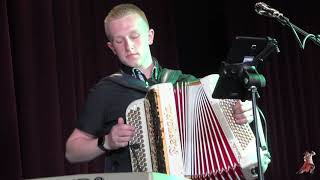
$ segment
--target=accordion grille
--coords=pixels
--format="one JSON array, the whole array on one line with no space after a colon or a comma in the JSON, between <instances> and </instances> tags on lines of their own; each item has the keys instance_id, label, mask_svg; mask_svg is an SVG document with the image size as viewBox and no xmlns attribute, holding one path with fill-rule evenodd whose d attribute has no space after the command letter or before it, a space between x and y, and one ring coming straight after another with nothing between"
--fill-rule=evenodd
<instances>
[{"instance_id":1,"label":"accordion grille","mask_svg":"<svg viewBox=\"0 0 320 180\"><path fill-rule=\"evenodd\" d=\"M242 149L243 150L245 150L248 146L254 139L255 138L249 125L242 125L236 124L234 118L232 114L232 108L234 105L236 101L234 100L228 99L224 99L226 100L221 100L220 99L219 104L223 112L229 126L235 137L237 138Z\"/></svg>"}]
</instances>

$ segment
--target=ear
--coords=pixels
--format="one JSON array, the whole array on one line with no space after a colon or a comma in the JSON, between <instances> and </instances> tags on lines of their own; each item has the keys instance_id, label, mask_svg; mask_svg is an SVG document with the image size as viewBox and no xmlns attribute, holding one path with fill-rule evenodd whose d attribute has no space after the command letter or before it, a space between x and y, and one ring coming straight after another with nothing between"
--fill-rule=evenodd
<instances>
[{"instance_id":1,"label":"ear","mask_svg":"<svg viewBox=\"0 0 320 180\"><path fill-rule=\"evenodd\" d=\"M154 36L154 30L153 29L149 29L148 36L148 41L149 45L152 45L153 44Z\"/></svg>"},{"instance_id":2,"label":"ear","mask_svg":"<svg viewBox=\"0 0 320 180\"><path fill-rule=\"evenodd\" d=\"M116 52L115 49L110 41L109 43L108 41L107 45L112 51L116 56Z\"/></svg>"}]
</instances>

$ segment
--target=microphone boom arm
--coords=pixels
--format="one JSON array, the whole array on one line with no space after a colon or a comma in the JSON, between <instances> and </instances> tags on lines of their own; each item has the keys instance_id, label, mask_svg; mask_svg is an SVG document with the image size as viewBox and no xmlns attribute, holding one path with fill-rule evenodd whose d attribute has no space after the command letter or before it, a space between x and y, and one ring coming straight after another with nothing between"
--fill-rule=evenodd
<instances>
[{"instance_id":1,"label":"microphone boom arm","mask_svg":"<svg viewBox=\"0 0 320 180\"><path fill-rule=\"evenodd\" d=\"M294 32L296 37L299 42L300 47L303 49L304 49L306 40L309 38L310 39L317 45L320 46L320 36L318 35L310 34L305 31L292 23L290 21L288 18L283 15L275 18L283 25L285 25L291 28ZM297 32L304 36L306 38L303 41L302 45L301 42L296 33Z\"/></svg>"},{"instance_id":2,"label":"microphone boom arm","mask_svg":"<svg viewBox=\"0 0 320 180\"><path fill-rule=\"evenodd\" d=\"M294 34L297 41L298 41L299 45L302 49L304 49L306 41L306 40L311 39L316 45L320 46L320 35L318 35L310 34L298 27L290 22L290 20L277 10L273 8L272 8L265 3L263 2L259 2L255 4L255 10L257 13L257 14L273 18L277 19L282 25L285 25L290 27ZM297 33L297 32L301 34L305 37L301 43L301 41Z\"/></svg>"}]
</instances>

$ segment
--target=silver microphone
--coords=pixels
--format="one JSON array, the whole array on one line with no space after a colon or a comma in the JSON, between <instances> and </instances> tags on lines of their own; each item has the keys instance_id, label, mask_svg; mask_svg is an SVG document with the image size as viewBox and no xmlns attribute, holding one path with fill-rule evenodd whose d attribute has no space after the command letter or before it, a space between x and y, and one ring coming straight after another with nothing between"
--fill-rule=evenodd
<instances>
[{"instance_id":1,"label":"silver microphone","mask_svg":"<svg viewBox=\"0 0 320 180\"><path fill-rule=\"evenodd\" d=\"M263 2L260 2L256 3L254 7L257 14L261 15L274 18L278 18L283 16L284 15L277 10L272 8L265 3Z\"/></svg>"}]
</instances>

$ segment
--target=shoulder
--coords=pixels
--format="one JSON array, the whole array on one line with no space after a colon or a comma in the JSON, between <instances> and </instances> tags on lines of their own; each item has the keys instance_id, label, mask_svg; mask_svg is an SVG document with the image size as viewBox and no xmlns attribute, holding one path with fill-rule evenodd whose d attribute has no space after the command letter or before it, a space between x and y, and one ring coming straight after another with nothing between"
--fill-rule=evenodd
<instances>
[{"instance_id":1,"label":"shoulder","mask_svg":"<svg viewBox=\"0 0 320 180\"><path fill-rule=\"evenodd\" d=\"M111 79L112 78L114 78L118 76L119 74L120 73L117 73L107 76L104 77L99 80L90 90L90 91L94 91L109 90L109 91L114 89L115 88L119 88L119 85L118 84L113 82Z\"/></svg>"},{"instance_id":2,"label":"shoulder","mask_svg":"<svg viewBox=\"0 0 320 180\"><path fill-rule=\"evenodd\" d=\"M89 89L87 96L87 102L92 102L90 101L97 102L108 102L107 100L113 99L112 98L114 93L120 91L121 86L118 85L107 79L107 77L103 77L105 78L102 78L95 84Z\"/></svg>"}]
</instances>

